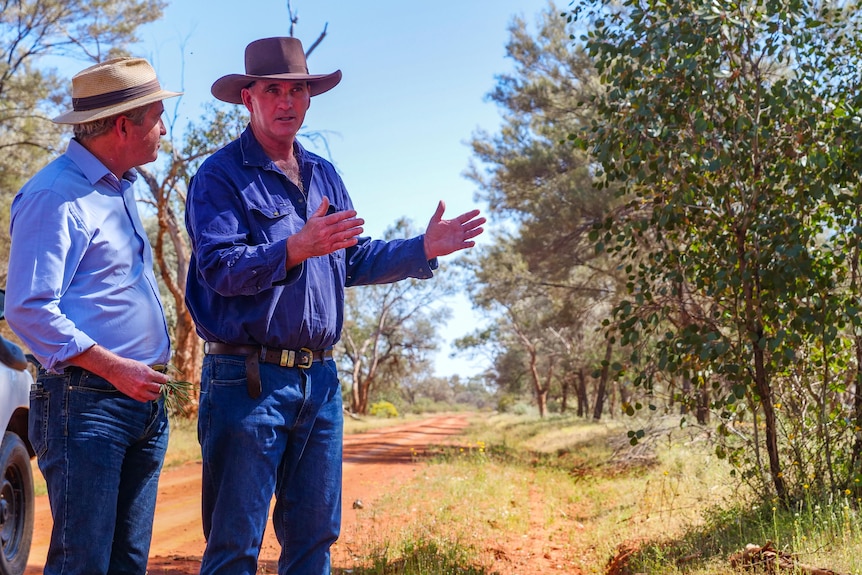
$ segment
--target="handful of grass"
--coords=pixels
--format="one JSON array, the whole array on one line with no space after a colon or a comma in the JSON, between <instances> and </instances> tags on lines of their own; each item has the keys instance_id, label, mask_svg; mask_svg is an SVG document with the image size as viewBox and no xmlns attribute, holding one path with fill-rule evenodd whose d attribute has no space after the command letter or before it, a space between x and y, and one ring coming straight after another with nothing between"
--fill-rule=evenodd
<instances>
[{"instance_id":1,"label":"handful of grass","mask_svg":"<svg viewBox=\"0 0 862 575\"><path fill-rule=\"evenodd\" d=\"M188 406L194 401L194 384L190 382L171 377L168 382L162 385L161 392L164 399L166 408L172 413L185 413ZM177 370L169 366L168 371L168 375L183 375Z\"/></svg>"}]
</instances>

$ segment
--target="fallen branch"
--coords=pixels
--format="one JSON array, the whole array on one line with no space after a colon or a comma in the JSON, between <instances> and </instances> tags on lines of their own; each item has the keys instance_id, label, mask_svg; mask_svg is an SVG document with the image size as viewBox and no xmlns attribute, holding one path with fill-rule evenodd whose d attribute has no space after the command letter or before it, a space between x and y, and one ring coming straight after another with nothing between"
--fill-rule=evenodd
<instances>
[{"instance_id":1,"label":"fallen branch","mask_svg":"<svg viewBox=\"0 0 862 575\"><path fill-rule=\"evenodd\" d=\"M746 545L746 549L729 557L731 567L747 569L766 568L766 572L776 572L781 569L811 575L846 575L833 570L814 567L797 562L792 555L775 549L772 542L768 542L765 546L761 547L751 544Z\"/></svg>"}]
</instances>

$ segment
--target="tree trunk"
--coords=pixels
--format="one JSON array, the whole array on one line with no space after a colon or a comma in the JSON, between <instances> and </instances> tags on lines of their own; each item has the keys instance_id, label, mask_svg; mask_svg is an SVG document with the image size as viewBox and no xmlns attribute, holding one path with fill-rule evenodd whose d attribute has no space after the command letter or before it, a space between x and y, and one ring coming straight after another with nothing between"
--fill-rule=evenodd
<instances>
[{"instance_id":1,"label":"tree trunk","mask_svg":"<svg viewBox=\"0 0 862 575\"><path fill-rule=\"evenodd\" d=\"M616 403L617 389L616 382L609 379L608 380L605 386L606 392L607 404L607 408L608 414L611 419L614 419L616 414Z\"/></svg>"},{"instance_id":2,"label":"tree trunk","mask_svg":"<svg viewBox=\"0 0 862 575\"><path fill-rule=\"evenodd\" d=\"M856 335L854 339L856 362L856 367L854 381L853 419L857 430L862 430L862 336ZM862 257L859 252L859 244L854 245L853 257L849 258L851 269L851 289L858 299L860 292L859 258ZM852 448L851 457L851 470L858 477L862 470L862 433L856 433ZM862 493L862 486L857 482L854 486L854 497L858 499ZM857 207L856 212L857 227L862 221L862 215Z\"/></svg>"},{"instance_id":3,"label":"tree trunk","mask_svg":"<svg viewBox=\"0 0 862 575\"><path fill-rule=\"evenodd\" d=\"M761 309L755 281L759 275L756 264L752 262L752 268L748 270L744 264L740 270L741 276L750 278L743 281L743 293L745 309L745 326L753 352L754 381L763 413L765 426L765 444L770 466L770 473L777 497L783 503L787 503L786 485L782 474L778 444L778 433L771 387L767 371L765 355L762 346L763 328L760 316ZM737 251L740 262L757 261L747 256L745 248L745 228L741 225L737 232Z\"/></svg>"},{"instance_id":4,"label":"tree trunk","mask_svg":"<svg viewBox=\"0 0 862 575\"><path fill-rule=\"evenodd\" d=\"M568 395L571 385L572 373L566 373L561 379L561 396L560 413L565 414L567 410L568 406Z\"/></svg>"},{"instance_id":5,"label":"tree trunk","mask_svg":"<svg viewBox=\"0 0 862 575\"><path fill-rule=\"evenodd\" d=\"M630 395L627 388L622 381L619 381L617 385L619 391L620 401L621 406L625 406L629 403Z\"/></svg>"},{"instance_id":6,"label":"tree trunk","mask_svg":"<svg viewBox=\"0 0 862 575\"><path fill-rule=\"evenodd\" d=\"M360 379L355 379L352 388L351 412L365 415L368 411L368 399L369 395L368 390L368 386L363 384L360 375Z\"/></svg>"},{"instance_id":7,"label":"tree trunk","mask_svg":"<svg viewBox=\"0 0 862 575\"><path fill-rule=\"evenodd\" d=\"M537 348L526 335L517 328L517 324L515 324L516 333L523 344L525 350L528 354L529 360L528 370L532 381L535 398L540 417L544 417L547 410L547 403L549 388L549 383L543 386L541 377L538 367L538 352ZM550 365L547 381L550 382L553 371L553 364Z\"/></svg>"},{"instance_id":8,"label":"tree trunk","mask_svg":"<svg viewBox=\"0 0 862 575\"><path fill-rule=\"evenodd\" d=\"M589 401L587 389L587 378L585 369L582 365L578 370L577 393L577 415L580 417L586 417L589 412Z\"/></svg>"},{"instance_id":9,"label":"tree trunk","mask_svg":"<svg viewBox=\"0 0 862 575\"><path fill-rule=\"evenodd\" d=\"M161 279L173 300L176 322L172 336L173 355L172 363L176 373L170 374L174 378L188 381L194 384L192 392L193 400L179 415L191 417L197 413L203 352L202 342L196 332L195 326L185 302L186 283L190 257L190 246L181 224L182 219L173 210L171 200L172 188L162 186L153 173L142 167L136 168L146 183L157 209L158 232L152 246L153 257ZM170 254L171 250L175 259L174 266L170 265Z\"/></svg>"},{"instance_id":10,"label":"tree trunk","mask_svg":"<svg viewBox=\"0 0 862 575\"><path fill-rule=\"evenodd\" d=\"M604 406L604 402L609 374L610 361L612 356L612 344L609 338L606 344L606 350L605 357L602 364L602 368L599 382L596 394L596 401L594 406L593 417L594 421L600 421Z\"/></svg>"},{"instance_id":11,"label":"tree trunk","mask_svg":"<svg viewBox=\"0 0 862 575\"><path fill-rule=\"evenodd\" d=\"M367 414L369 406L370 389L374 384L378 371L378 361L376 356L371 361L367 372L363 376L362 369L364 362L360 360L354 361L353 376L352 396L351 407L353 413L362 414Z\"/></svg>"},{"instance_id":12,"label":"tree trunk","mask_svg":"<svg viewBox=\"0 0 862 575\"><path fill-rule=\"evenodd\" d=\"M533 383L535 396L540 417L544 417L546 412L548 390L541 385L541 379L538 371L537 362L538 362L536 350L532 347L528 349L529 353L530 359L529 367Z\"/></svg>"},{"instance_id":13,"label":"tree trunk","mask_svg":"<svg viewBox=\"0 0 862 575\"><path fill-rule=\"evenodd\" d=\"M709 408L710 400L710 390L705 379L702 377L698 377L698 386L696 414L696 419L699 424L704 425L709 424L710 414Z\"/></svg>"},{"instance_id":14,"label":"tree trunk","mask_svg":"<svg viewBox=\"0 0 862 575\"><path fill-rule=\"evenodd\" d=\"M548 389L541 389L537 391L537 409L538 407L540 417L544 417L547 411Z\"/></svg>"},{"instance_id":15,"label":"tree trunk","mask_svg":"<svg viewBox=\"0 0 862 575\"><path fill-rule=\"evenodd\" d=\"M361 413L360 408L362 403L360 395L361 386L359 380L361 376L361 361L358 359L354 359L353 363L352 378L351 395L350 408L351 412L357 414Z\"/></svg>"},{"instance_id":16,"label":"tree trunk","mask_svg":"<svg viewBox=\"0 0 862 575\"><path fill-rule=\"evenodd\" d=\"M680 414L685 415L689 413L689 402L691 399L692 384L688 374L682 374L682 390L681 394L682 400L680 403Z\"/></svg>"},{"instance_id":17,"label":"tree trunk","mask_svg":"<svg viewBox=\"0 0 862 575\"><path fill-rule=\"evenodd\" d=\"M177 378L193 383L193 401L185 407L180 415L187 418L195 416L197 412L200 393L200 377L204 352L202 341L196 332L193 320L187 309L184 306L181 314L178 309L176 326L174 332L174 343L175 347L173 360Z\"/></svg>"},{"instance_id":18,"label":"tree trunk","mask_svg":"<svg viewBox=\"0 0 862 575\"><path fill-rule=\"evenodd\" d=\"M770 471L778 500L787 503L787 494L785 482L782 473L778 446L777 425L771 389L766 371L764 353L755 341L754 346L755 376L756 385L764 415L766 448L770 464Z\"/></svg>"}]
</instances>

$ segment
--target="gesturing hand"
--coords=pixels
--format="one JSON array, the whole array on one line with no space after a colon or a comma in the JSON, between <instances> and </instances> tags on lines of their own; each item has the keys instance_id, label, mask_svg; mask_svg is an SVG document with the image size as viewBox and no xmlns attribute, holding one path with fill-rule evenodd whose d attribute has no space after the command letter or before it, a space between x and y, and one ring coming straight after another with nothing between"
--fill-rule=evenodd
<instances>
[{"instance_id":1,"label":"gesturing hand","mask_svg":"<svg viewBox=\"0 0 862 575\"><path fill-rule=\"evenodd\" d=\"M287 269L292 268L309 258L329 254L341 249L349 248L357 244L359 235L363 232L364 219L356 218L357 213L354 209L326 215L330 205L328 198L324 197L322 203L309 218L300 231L288 238L287 243Z\"/></svg>"},{"instance_id":2,"label":"gesturing hand","mask_svg":"<svg viewBox=\"0 0 862 575\"><path fill-rule=\"evenodd\" d=\"M471 240L483 232L482 226L487 220L483 217L477 217L480 213L478 209L469 211L450 220L443 219L446 204L441 200L427 227L424 239L424 246L426 257L430 259L450 254L456 251L472 247L476 244Z\"/></svg>"}]
</instances>

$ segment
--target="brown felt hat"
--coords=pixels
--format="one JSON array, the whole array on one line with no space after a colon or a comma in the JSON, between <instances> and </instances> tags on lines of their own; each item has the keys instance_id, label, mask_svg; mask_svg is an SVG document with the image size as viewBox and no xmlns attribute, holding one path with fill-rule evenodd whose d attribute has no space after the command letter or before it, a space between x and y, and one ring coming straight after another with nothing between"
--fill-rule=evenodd
<instances>
[{"instance_id":1,"label":"brown felt hat","mask_svg":"<svg viewBox=\"0 0 862 575\"><path fill-rule=\"evenodd\" d=\"M72 79L72 96L73 110L57 116L53 121L60 124L81 124L105 118L162 100L182 95L182 92L171 92L162 89L153 68L146 60L139 58L114 58L94 65L76 74Z\"/></svg>"},{"instance_id":2,"label":"brown felt hat","mask_svg":"<svg viewBox=\"0 0 862 575\"><path fill-rule=\"evenodd\" d=\"M250 84L260 79L271 79L307 82L311 97L332 89L340 82L342 75L340 69L330 74L316 75L309 75L304 51L300 40L293 37L273 37L253 41L245 48L245 74L232 74L221 77L212 85L211 92L219 100L235 104L242 104L241 91Z\"/></svg>"}]
</instances>

